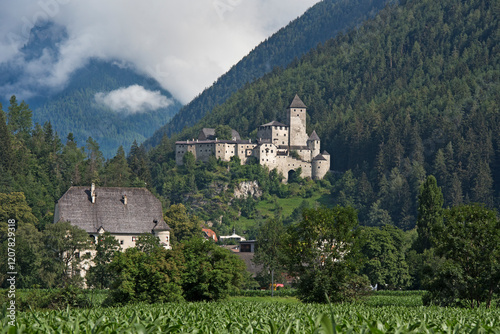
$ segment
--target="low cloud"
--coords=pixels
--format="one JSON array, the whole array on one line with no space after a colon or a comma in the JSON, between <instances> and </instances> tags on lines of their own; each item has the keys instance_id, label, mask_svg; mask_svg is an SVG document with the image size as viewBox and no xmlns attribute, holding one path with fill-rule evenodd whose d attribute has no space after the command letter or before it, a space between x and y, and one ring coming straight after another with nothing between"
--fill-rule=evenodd
<instances>
[{"instance_id":1,"label":"low cloud","mask_svg":"<svg viewBox=\"0 0 500 334\"><path fill-rule=\"evenodd\" d=\"M132 0L89 0L85 1L65 0L12 0L0 13L0 65L17 63L22 72L20 81L7 83L0 80L0 95L17 94L30 83L50 89L61 89L73 72L87 63L90 58L121 62L132 65L139 72L154 78L179 101L186 103L210 85L262 41L320 0L194 0L190 1L154 0L143 2ZM20 49L28 41L30 29L41 21L50 21L67 29L67 38L56 46L57 57L46 57L42 60L26 60L20 57ZM30 70L24 70L32 63Z\"/></svg>"},{"instance_id":2,"label":"low cloud","mask_svg":"<svg viewBox=\"0 0 500 334\"><path fill-rule=\"evenodd\" d=\"M150 91L139 85L134 85L122 88L106 93L102 92L95 94L95 101L100 104L102 104L117 112L132 113L138 113L168 107L172 102L171 100L161 94L160 91Z\"/></svg>"}]
</instances>

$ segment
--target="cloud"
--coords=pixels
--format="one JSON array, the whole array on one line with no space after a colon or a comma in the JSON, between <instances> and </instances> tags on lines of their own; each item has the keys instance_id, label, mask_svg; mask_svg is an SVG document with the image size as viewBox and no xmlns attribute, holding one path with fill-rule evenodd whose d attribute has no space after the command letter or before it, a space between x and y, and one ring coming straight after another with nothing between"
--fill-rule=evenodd
<instances>
[{"instance_id":1,"label":"cloud","mask_svg":"<svg viewBox=\"0 0 500 334\"><path fill-rule=\"evenodd\" d=\"M108 93L104 93L102 92L95 94L95 101L108 107L114 111L129 113L136 113L168 107L172 102L171 100L161 94L160 91L150 91L139 85L133 85L128 87L115 90Z\"/></svg>"},{"instance_id":2,"label":"cloud","mask_svg":"<svg viewBox=\"0 0 500 334\"><path fill-rule=\"evenodd\" d=\"M95 58L132 64L138 71L154 78L182 102L186 103L211 84L257 45L319 0L193 0L189 1L155 0L144 2L133 0L89 0L85 1L67 0L18 0L9 2L0 13L0 45L0 49L5 50L0 53L0 65L16 63L22 69L26 68L18 50L28 41L30 27L44 20L49 20L67 28L68 37L57 46L58 56L33 64L32 69L28 71L23 70L23 81L18 85L10 83L9 89L23 89L25 82L35 82L50 89L58 89L64 85L72 72L85 65L89 58ZM0 87L0 94L5 93L6 87ZM0 86L4 86L0 78Z\"/></svg>"}]
</instances>

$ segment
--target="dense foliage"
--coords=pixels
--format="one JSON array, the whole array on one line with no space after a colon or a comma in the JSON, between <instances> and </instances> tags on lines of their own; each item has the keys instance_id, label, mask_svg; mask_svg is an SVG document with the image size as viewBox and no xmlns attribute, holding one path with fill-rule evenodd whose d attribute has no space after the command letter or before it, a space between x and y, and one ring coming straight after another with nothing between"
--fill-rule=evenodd
<instances>
[{"instance_id":1,"label":"dense foliage","mask_svg":"<svg viewBox=\"0 0 500 334\"><path fill-rule=\"evenodd\" d=\"M360 250L360 242L357 216L355 210L351 208L336 207L332 209L303 210L303 218L300 223L290 226L288 235L283 243L285 261L288 273L297 278L298 297L304 302L349 301L361 295L369 289L368 280L364 277L356 275L361 265Z\"/></svg>"}]
</instances>

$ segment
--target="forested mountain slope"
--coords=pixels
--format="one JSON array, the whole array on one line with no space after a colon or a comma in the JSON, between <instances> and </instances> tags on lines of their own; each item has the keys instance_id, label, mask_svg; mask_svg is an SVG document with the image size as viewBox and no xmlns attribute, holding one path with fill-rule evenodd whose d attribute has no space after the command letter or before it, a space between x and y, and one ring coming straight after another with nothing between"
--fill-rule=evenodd
<instances>
[{"instance_id":1,"label":"forested mountain slope","mask_svg":"<svg viewBox=\"0 0 500 334\"><path fill-rule=\"evenodd\" d=\"M108 62L93 60L88 64L74 73L68 86L63 91L52 97L40 106L34 109L33 120L42 124L49 120L57 132L63 135L72 132L77 142L82 144L90 137L97 141L105 157L109 158L114 156L119 146L123 146L127 152L135 140L140 143L153 134L160 124L166 123L181 107L180 102L174 100L171 94L163 89L155 80L144 77L127 68L123 68ZM137 85L149 91L158 91L173 102L168 106L154 110L145 110L133 113L112 110L105 105L96 102L95 95L99 93L108 93L115 90L132 86Z\"/></svg>"},{"instance_id":2,"label":"forested mountain slope","mask_svg":"<svg viewBox=\"0 0 500 334\"><path fill-rule=\"evenodd\" d=\"M260 125L275 119L283 121L285 107L297 92L308 107L308 132L316 131L322 140L322 146L332 155L332 169L339 173L331 201L355 206L363 219L372 224L381 224L392 219L396 225L405 228L414 226L418 188L426 174L434 174L443 190L446 206L468 202L479 202L498 207L500 186L500 121L499 114L500 92L500 37L499 24L500 4L484 0L445 1L415 0L388 7L360 27L343 34L312 51L285 70L278 69L236 93L223 104L218 106L193 128L184 131L181 137L192 138L200 127L227 124L239 131L242 137L250 135ZM170 150L172 144L165 141L151 156L162 157Z\"/></svg>"},{"instance_id":3,"label":"forested mountain slope","mask_svg":"<svg viewBox=\"0 0 500 334\"><path fill-rule=\"evenodd\" d=\"M311 49L333 37L338 33L361 24L367 17L371 17L382 8L387 1L383 0L324 0L312 7L301 16L290 23L258 46L207 89L180 110L178 114L167 124L156 132L153 137L145 142L146 147L156 146L161 140L164 135L171 136L187 127L192 126L217 105L221 104L236 91L249 83L269 72L275 67L285 67L295 59L300 57Z\"/></svg>"}]
</instances>

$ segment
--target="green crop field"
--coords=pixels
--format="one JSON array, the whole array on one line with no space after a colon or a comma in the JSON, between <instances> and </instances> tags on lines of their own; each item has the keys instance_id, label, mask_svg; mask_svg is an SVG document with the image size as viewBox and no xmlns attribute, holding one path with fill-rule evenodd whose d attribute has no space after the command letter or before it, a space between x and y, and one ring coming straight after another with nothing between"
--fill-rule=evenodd
<instances>
[{"instance_id":1,"label":"green crop field","mask_svg":"<svg viewBox=\"0 0 500 334\"><path fill-rule=\"evenodd\" d=\"M49 311L21 312L17 314L17 333L24 333L336 333L500 333L500 309L470 309L427 307L421 306L421 293L401 293L390 295L378 294L364 302L355 304L338 304L332 305L306 304L291 302L290 298L271 300L267 298L261 300L244 297L234 297L227 301L212 303L140 304L109 308L73 309ZM4 316L2 316L3 333L10 333Z\"/></svg>"}]
</instances>

